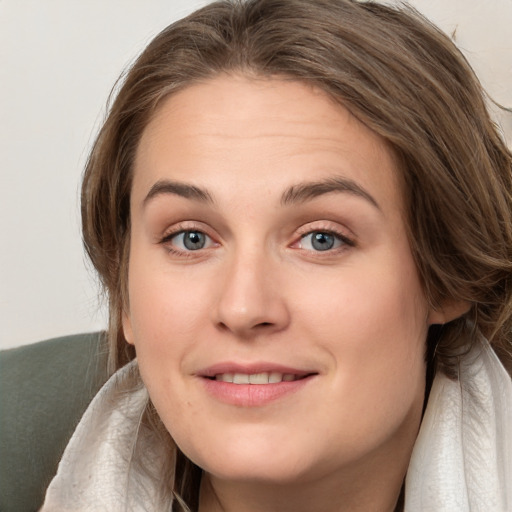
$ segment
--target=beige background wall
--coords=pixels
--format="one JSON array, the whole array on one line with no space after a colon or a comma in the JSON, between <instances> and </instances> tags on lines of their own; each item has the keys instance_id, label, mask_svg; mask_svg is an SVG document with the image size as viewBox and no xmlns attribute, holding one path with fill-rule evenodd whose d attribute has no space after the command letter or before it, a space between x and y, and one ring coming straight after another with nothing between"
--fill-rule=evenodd
<instances>
[{"instance_id":1,"label":"beige background wall","mask_svg":"<svg viewBox=\"0 0 512 512\"><path fill-rule=\"evenodd\" d=\"M105 100L114 81L125 66L161 28L205 2L194 0L0 0L0 348L15 346L54 336L98 329L105 325L105 316L99 301L95 280L84 264L79 228L78 194L81 170L92 138L102 117ZM456 29L456 40L471 61L495 100L512 108L512 39L509 31L512 24L512 0L415 0L411 2L449 33ZM512 118L510 114L500 118L512 144Z\"/></svg>"}]
</instances>

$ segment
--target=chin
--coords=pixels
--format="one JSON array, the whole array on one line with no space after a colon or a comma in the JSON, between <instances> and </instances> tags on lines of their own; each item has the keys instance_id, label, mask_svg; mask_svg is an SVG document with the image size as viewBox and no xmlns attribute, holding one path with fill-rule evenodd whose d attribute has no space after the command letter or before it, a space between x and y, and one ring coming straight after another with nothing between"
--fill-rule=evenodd
<instances>
[{"instance_id":1,"label":"chin","mask_svg":"<svg viewBox=\"0 0 512 512\"><path fill-rule=\"evenodd\" d=\"M301 443L296 440L288 438L287 442L277 441L270 436L259 441L251 437L239 438L228 443L212 442L212 446L217 446L216 452L190 453L184 452L193 462L215 478L236 482L255 483L270 485L287 485L309 480L313 478L321 472L322 461L309 458L307 453L300 449Z\"/></svg>"},{"instance_id":2,"label":"chin","mask_svg":"<svg viewBox=\"0 0 512 512\"><path fill-rule=\"evenodd\" d=\"M253 460L241 460L239 461L233 461L229 464L215 464L211 467L204 468L206 472L216 478L222 480L241 483L248 483L266 485L288 485L301 483L313 478L313 472L309 469L305 468L302 464L294 464L294 460L289 460L282 463L276 463L272 460L258 462Z\"/></svg>"}]
</instances>

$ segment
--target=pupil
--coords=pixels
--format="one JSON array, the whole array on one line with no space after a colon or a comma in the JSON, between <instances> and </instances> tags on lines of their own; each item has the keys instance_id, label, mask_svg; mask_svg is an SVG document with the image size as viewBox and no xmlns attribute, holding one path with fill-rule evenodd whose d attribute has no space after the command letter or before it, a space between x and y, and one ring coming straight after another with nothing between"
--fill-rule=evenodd
<instances>
[{"instance_id":1,"label":"pupil","mask_svg":"<svg viewBox=\"0 0 512 512\"><path fill-rule=\"evenodd\" d=\"M321 251L325 251L331 249L334 245L334 236L327 233L322 233L318 232L313 234L312 239L312 245L315 250Z\"/></svg>"},{"instance_id":2,"label":"pupil","mask_svg":"<svg viewBox=\"0 0 512 512\"><path fill-rule=\"evenodd\" d=\"M203 248L205 244L205 234L198 232L186 232L184 236L183 242L185 247L190 250L197 250Z\"/></svg>"}]
</instances>

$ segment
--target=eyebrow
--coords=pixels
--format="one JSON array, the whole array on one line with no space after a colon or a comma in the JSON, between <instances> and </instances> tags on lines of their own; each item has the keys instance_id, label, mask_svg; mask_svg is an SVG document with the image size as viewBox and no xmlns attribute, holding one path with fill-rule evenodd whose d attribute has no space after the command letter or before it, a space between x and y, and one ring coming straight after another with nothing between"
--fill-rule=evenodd
<instances>
[{"instance_id":1,"label":"eyebrow","mask_svg":"<svg viewBox=\"0 0 512 512\"><path fill-rule=\"evenodd\" d=\"M174 195L206 203L212 203L214 202L211 194L206 190L190 184L168 180L158 180L151 188L143 201L143 207L152 199L158 196L168 194Z\"/></svg>"},{"instance_id":2,"label":"eyebrow","mask_svg":"<svg viewBox=\"0 0 512 512\"><path fill-rule=\"evenodd\" d=\"M338 176L319 181L302 183L292 186L285 190L281 197L281 204L284 206L306 202L322 195L337 192L345 192L363 198L379 210L380 206L370 193L361 186L352 180ZM190 184L164 179L156 182L151 188L143 201L143 207L152 199L158 196L168 194L175 195L205 203L213 204L214 200L212 194L206 189Z\"/></svg>"},{"instance_id":3,"label":"eyebrow","mask_svg":"<svg viewBox=\"0 0 512 512\"><path fill-rule=\"evenodd\" d=\"M307 182L292 186L285 191L281 198L281 204L286 205L302 203L320 196L334 192L345 192L364 199L379 210L382 210L374 197L361 186L354 181L340 176L336 176L315 182Z\"/></svg>"}]
</instances>

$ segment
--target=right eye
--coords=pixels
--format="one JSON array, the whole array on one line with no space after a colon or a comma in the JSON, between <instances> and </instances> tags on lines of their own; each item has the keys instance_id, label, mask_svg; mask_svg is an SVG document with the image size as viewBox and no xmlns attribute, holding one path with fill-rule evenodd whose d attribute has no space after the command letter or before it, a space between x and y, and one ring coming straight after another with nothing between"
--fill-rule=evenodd
<instances>
[{"instance_id":1,"label":"right eye","mask_svg":"<svg viewBox=\"0 0 512 512\"><path fill-rule=\"evenodd\" d=\"M210 237L201 231L193 230L184 230L167 237L165 241L167 245L169 245L175 250L184 252L195 251L211 247L214 243Z\"/></svg>"}]
</instances>

